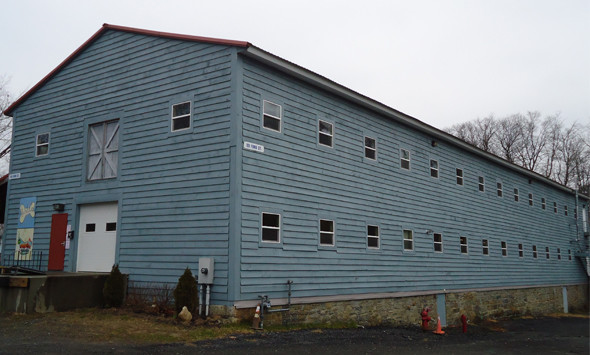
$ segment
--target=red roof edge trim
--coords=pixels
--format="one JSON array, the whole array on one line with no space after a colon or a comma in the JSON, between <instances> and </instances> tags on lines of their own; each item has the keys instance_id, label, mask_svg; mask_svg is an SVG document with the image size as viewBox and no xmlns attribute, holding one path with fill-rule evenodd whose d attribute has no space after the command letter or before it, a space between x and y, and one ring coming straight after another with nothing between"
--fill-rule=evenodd
<instances>
[{"instance_id":1,"label":"red roof edge trim","mask_svg":"<svg viewBox=\"0 0 590 355\"><path fill-rule=\"evenodd\" d=\"M249 42L243 41L230 40L207 37L180 34L148 30L129 27L108 24L103 24L103 28L132 33L141 34L166 38L201 42L217 44L234 46L241 47L248 47L251 45Z\"/></svg>"},{"instance_id":2,"label":"red roof edge trim","mask_svg":"<svg viewBox=\"0 0 590 355\"><path fill-rule=\"evenodd\" d=\"M247 47L251 46L250 42L219 39L213 38L178 34L140 29L122 26L113 25L105 23L99 30L86 41L40 81L23 95L9 106L3 113L4 115L12 117L13 111L24 101L69 63L104 32L109 29L119 31L146 35L174 39L209 43L241 47Z\"/></svg>"}]
</instances>

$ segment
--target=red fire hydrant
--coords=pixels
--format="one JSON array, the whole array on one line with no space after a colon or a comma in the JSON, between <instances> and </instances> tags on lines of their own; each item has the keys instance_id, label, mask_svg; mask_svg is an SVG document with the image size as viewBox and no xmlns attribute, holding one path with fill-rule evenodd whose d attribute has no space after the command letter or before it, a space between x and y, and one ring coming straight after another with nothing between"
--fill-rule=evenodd
<instances>
[{"instance_id":1,"label":"red fire hydrant","mask_svg":"<svg viewBox=\"0 0 590 355\"><path fill-rule=\"evenodd\" d=\"M427 307L425 308L424 308L420 314L421 314L422 322L422 330L425 331L429 330L429 326L428 322L432 319L428 314L428 313L430 310L431 309Z\"/></svg>"},{"instance_id":2,"label":"red fire hydrant","mask_svg":"<svg viewBox=\"0 0 590 355\"><path fill-rule=\"evenodd\" d=\"M461 315L462 329L463 333L466 333L467 331L467 319L465 315L463 314Z\"/></svg>"}]
</instances>

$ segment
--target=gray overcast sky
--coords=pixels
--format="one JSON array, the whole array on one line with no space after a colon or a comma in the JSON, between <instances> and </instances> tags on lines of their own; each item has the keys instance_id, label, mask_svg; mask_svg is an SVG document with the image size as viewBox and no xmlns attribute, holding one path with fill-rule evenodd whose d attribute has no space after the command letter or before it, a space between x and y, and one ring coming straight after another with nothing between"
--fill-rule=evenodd
<instances>
[{"instance_id":1,"label":"gray overcast sky","mask_svg":"<svg viewBox=\"0 0 590 355\"><path fill-rule=\"evenodd\" d=\"M385 104L439 128L485 116L491 113L500 116L537 109L545 115L560 112L564 119L586 123L590 122L590 0L395 0L384 1L320 0L275 1L123 0L51 0L0 0L2 19L0 23L0 74L11 77L10 88L16 95L33 86L94 33L105 23L169 32L248 41L261 48L291 61Z\"/></svg>"}]
</instances>

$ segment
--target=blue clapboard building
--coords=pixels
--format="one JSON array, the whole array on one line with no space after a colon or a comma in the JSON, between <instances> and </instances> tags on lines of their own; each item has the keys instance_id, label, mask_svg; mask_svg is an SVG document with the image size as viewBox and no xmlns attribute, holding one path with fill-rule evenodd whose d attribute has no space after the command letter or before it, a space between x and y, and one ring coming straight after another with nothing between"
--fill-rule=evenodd
<instances>
[{"instance_id":1,"label":"blue clapboard building","mask_svg":"<svg viewBox=\"0 0 590 355\"><path fill-rule=\"evenodd\" d=\"M584 258L578 258L588 235L588 197L476 148L429 125L246 42L163 33L105 24L98 32L4 112L15 119L2 256L25 260L40 253L43 270L73 272L108 272L116 262L132 281L175 283L187 266L196 271L201 256L214 259L214 280L211 289L212 305L251 308L262 293L279 300L287 297L287 280L291 280L294 303L358 300L470 290L510 289L588 284ZM26 229L18 227L24 210L31 222Z\"/></svg>"}]
</instances>

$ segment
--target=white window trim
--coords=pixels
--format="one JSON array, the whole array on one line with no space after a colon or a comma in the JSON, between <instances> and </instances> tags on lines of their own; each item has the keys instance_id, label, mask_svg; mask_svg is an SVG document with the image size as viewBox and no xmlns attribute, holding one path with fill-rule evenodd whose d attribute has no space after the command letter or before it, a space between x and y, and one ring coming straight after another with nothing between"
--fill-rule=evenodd
<instances>
[{"instance_id":1,"label":"white window trim","mask_svg":"<svg viewBox=\"0 0 590 355\"><path fill-rule=\"evenodd\" d=\"M534 197L533 193L529 193L528 198L529 201L528 202L529 206L534 206Z\"/></svg>"},{"instance_id":2,"label":"white window trim","mask_svg":"<svg viewBox=\"0 0 590 355\"><path fill-rule=\"evenodd\" d=\"M370 159L368 160L376 161L377 159L377 141L376 139L369 136L364 136L363 142L364 148L364 155L365 159ZM366 142L367 138L373 141L374 143L375 148L372 148L366 145ZM368 157L367 154L367 149L374 152L374 158Z\"/></svg>"},{"instance_id":3,"label":"white window trim","mask_svg":"<svg viewBox=\"0 0 590 355\"><path fill-rule=\"evenodd\" d=\"M557 214L558 212L557 202L554 201L554 213Z\"/></svg>"},{"instance_id":4,"label":"white window trim","mask_svg":"<svg viewBox=\"0 0 590 355\"><path fill-rule=\"evenodd\" d=\"M323 120L319 119L321 120L318 120L318 127L317 125L318 133L318 144L324 147L326 147L333 148L334 144L334 134L335 128L333 123ZM321 132L320 127L321 122L322 123L326 124L331 127L331 133ZM331 137L330 138L331 145L322 144L320 138L322 135L327 136Z\"/></svg>"},{"instance_id":5,"label":"white window trim","mask_svg":"<svg viewBox=\"0 0 590 355\"><path fill-rule=\"evenodd\" d=\"M280 213L266 212L262 211L260 215L261 231L260 238L261 242L265 243L280 244L281 240L281 231L282 217ZM265 214L276 215L278 215L279 219L279 225L278 227L270 226L265 226L264 223L264 216ZM263 233L264 229L269 229L278 230L278 239L277 241L265 240L263 238Z\"/></svg>"},{"instance_id":6,"label":"white window trim","mask_svg":"<svg viewBox=\"0 0 590 355\"><path fill-rule=\"evenodd\" d=\"M367 225L367 247L369 249L375 250L380 249L381 245L380 240L380 229L379 225ZM375 227L377 231L377 235L370 235L369 232L369 227ZM376 239L377 241L377 247L371 246L369 246L369 242L368 241L371 239Z\"/></svg>"},{"instance_id":7,"label":"white window trim","mask_svg":"<svg viewBox=\"0 0 590 355\"><path fill-rule=\"evenodd\" d=\"M410 171L411 169L411 153L409 150L402 148L400 148L400 168ZM404 151L407 152L408 157L406 160L403 156L403 153ZM403 166L403 162L406 161L408 166L407 168Z\"/></svg>"},{"instance_id":8,"label":"white window trim","mask_svg":"<svg viewBox=\"0 0 590 355\"><path fill-rule=\"evenodd\" d=\"M487 239L482 239L482 255L489 256L489 240Z\"/></svg>"},{"instance_id":9,"label":"white window trim","mask_svg":"<svg viewBox=\"0 0 590 355\"><path fill-rule=\"evenodd\" d=\"M546 259L549 260L550 258L550 248L548 247L547 246L545 251L546 253Z\"/></svg>"},{"instance_id":10,"label":"white window trim","mask_svg":"<svg viewBox=\"0 0 590 355\"><path fill-rule=\"evenodd\" d=\"M568 206L566 205L564 205L564 215L567 216L568 216Z\"/></svg>"},{"instance_id":11,"label":"white window trim","mask_svg":"<svg viewBox=\"0 0 590 355\"><path fill-rule=\"evenodd\" d=\"M503 241L501 241L501 254L503 257L507 257L507 250L508 250L507 246L507 242Z\"/></svg>"},{"instance_id":12,"label":"white window trim","mask_svg":"<svg viewBox=\"0 0 590 355\"><path fill-rule=\"evenodd\" d=\"M502 182L497 182L497 196L499 197L503 197L503 186Z\"/></svg>"},{"instance_id":13,"label":"white window trim","mask_svg":"<svg viewBox=\"0 0 590 355\"><path fill-rule=\"evenodd\" d=\"M518 252L519 258L523 258L524 256L524 247L522 243L519 243L518 246Z\"/></svg>"},{"instance_id":14,"label":"white window trim","mask_svg":"<svg viewBox=\"0 0 590 355\"><path fill-rule=\"evenodd\" d=\"M430 177L438 179L439 177L439 165L438 160L434 159L430 159ZM434 168L433 169L432 164L434 161L436 164L436 168ZM433 176L433 172L435 172L436 176Z\"/></svg>"},{"instance_id":15,"label":"white window trim","mask_svg":"<svg viewBox=\"0 0 590 355\"><path fill-rule=\"evenodd\" d=\"M443 237L442 233L433 233L433 248L435 253L442 253L444 252L443 245ZM440 242L438 242L436 241L436 237L437 235L440 236ZM436 250L436 246L439 245L440 247L440 251Z\"/></svg>"},{"instance_id":16,"label":"white window trim","mask_svg":"<svg viewBox=\"0 0 590 355\"><path fill-rule=\"evenodd\" d=\"M323 219L319 219L319 231L318 238L319 238L318 242L320 246L332 247L335 246L335 237L336 237L335 233L336 229L335 220L325 219L321 218ZM331 223L332 227L332 231L322 231L322 221L326 221ZM321 239L322 234L330 234L331 236L332 243L330 244L326 243L322 243L322 237Z\"/></svg>"},{"instance_id":17,"label":"white window trim","mask_svg":"<svg viewBox=\"0 0 590 355\"><path fill-rule=\"evenodd\" d=\"M459 168L456 168L456 184L462 186L464 185L464 174L463 169ZM460 170L460 174L459 176L459 172ZM460 179L460 184L459 182Z\"/></svg>"},{"instance_id":18,"label":"white window trim","mask_svg":"<svg viewBox=\"0 0 590 355\"><path fill-rule=\"evenodd\" d=\"M171 121L170 126L171 132L178 132L188 130L192 127L192 110L193 106L191 101L186 101L177 103L171 105ZM188 103L189 105L189 113L187 114L182 115L178 116L174 116L174 107L178 105L182 105ZM174 129L174 121L182 118L187 117L188 115L189 121L189 126L185 128L179 129Z\"/></svg>"},{"instance_id":19,"label":"white window trim","mask_svg":"<svg viewBox=\"0 0 590 355\"><path fill-rule=\"evenodd\" d=\"M266 100L263 100L262 115L262 127L267 130L279 133L283 132L282 131L282 114L283 112L282 105ZM279 121L279 129L277 130L265 126L264 123L264 117L267 116L271 118L276 119ZM280 107L279 108L279 117L275 116L271 114L267 114L264 110L265 105L266 103Z\"/></svg>"},{"instance_id":20,"label":"white window trim","mask_svg":"<svg viewBox=\"0 0 590 355\"><path fill-rule=\"evenodd\" d=\"M45 133L40 133L36 135L35 140L35 157L40 157L49 155L49 151L51 138L50 132L43 132ZM45 143L39 144L39 137L43 135L47 135L47 143ZM38 154L39 148L42 146L47 146L47 153L43 154Z\"/></svg>"},{"instance_id":21,"label":"white window trim","mask_svg":"<svg viewBox=\"0 0 590 355\"><path fill-rule=\"evenodd\" d=\"M515 202L519 202L519 190L518 188L514 188L514 200Z\"/></svg>"},{"instance_id":22,"label":"white window trim","mask_svg":"<svg viewBox=\"0 0 590 355\"><path fill-rule=\"evenodd\" d=\"M542 198L541 201L542 206L541 206L543 210L546 210L546 199L544 198Z\"/></svg>"},{"instance_id":23,"label":"white window trim","mask_svg":"<svg viewBox=\"0 0 590 355\"><path fill-rule=\"evenodd\" d=\"M533 245L532 248L533 254L533 258L536 259L538 258L538 251L536 245Z\"/></svg>"},{"instance_id":24,"label":"white window trim","mask_svg":"<svg viewBox=\"0 0 590 355\"><path fill-rule=\"evenodd\" d=\"M413 234L413 230L407 229L403 229L402 232L402 237L403 241L402 244L403 250L408 252L414 250L414 243ZM411 247L410 249L406 248L406 241L410 242L411 243ZM410 232L410 239L406 239L406 232Z\"/></svg>"},{"instance_id":25,"label":"white window trim","mask_svg":"<svg viewBox=\"0 0 590 355\"><path fill-rule=\"evenodd\" d=\"M478 175L478 191L481 192L485 192L485 177L480 175L479 177Z\"/></svg>"},{"instance_id":26,"label":"white window trim","mask_svg":"<svg viewBox=\"0 0 590 355\"><path fill-rule=\"evenodd\" d=\"M463 254L467 255L468 253L468 238L464 236L460 236L460 250L461 254ZM466 240L465 241L465 243L462 242L462 239ZM465 247L465 252L463 252L463 247Z\"/></svg>"}]
</instances>

